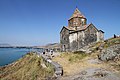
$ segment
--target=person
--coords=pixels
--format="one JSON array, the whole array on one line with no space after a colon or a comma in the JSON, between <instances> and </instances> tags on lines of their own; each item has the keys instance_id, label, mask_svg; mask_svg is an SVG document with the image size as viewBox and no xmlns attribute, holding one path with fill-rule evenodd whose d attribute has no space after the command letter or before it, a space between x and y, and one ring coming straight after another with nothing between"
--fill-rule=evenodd
<instances>
[{"instance_id":1,"label":"person","mask_svg":"<svg viewBox=\"0 0 120 80\"><path fill-rule=\"evenodd\" d=\"M114 38L116 38L117 37L114 33Z\"/></svg>"},{"instance_id":2,"label":"person","mask_svg":"<svg viewBox=\"0 0 120 80\"><path fill-rule=\"evenodd\" d=\"M45 51L42 53L45 54Z\"/></svg>"},{"instance_id":3,"label":"person","mask_svg":"<svg viewBox=\"0 0 120 80\"><path fill-rule=\"evenodd\" d=\"M50 50L51 55L53 55L53 50Z\"/></svg>"}]
</instances>

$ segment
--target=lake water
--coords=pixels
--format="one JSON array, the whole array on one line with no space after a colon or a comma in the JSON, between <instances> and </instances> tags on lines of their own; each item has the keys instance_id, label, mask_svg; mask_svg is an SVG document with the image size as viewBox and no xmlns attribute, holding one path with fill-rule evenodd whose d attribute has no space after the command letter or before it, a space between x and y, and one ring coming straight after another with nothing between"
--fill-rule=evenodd
<instances>
[{"instance_id":1,"label":"lake water","mask_svg":"<svg viewBox=\"0 0 120 80\"><path fill-rule=\"evenodd\" d=\"M29 53L30 49L20 48L22 49L16 48L0 48L0 66L5 66L3 65L9 64L17 60L27 53L28 51Z\"/></svg>"}]
</instances>

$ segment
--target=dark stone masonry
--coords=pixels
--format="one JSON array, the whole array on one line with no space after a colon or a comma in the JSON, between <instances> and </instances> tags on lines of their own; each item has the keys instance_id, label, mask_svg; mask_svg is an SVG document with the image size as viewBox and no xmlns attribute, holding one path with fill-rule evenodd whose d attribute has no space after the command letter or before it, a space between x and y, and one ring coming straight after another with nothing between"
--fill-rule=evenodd
<instances>
[{"instance_id":1,"label":"dark stone masonry","mask_svg":"<svg viewBox=\"0 0 120 80\"><path fill-rule=\"evenodd\" d=\"M98 30L92 23L88 24L87 23L87 18L77 9L79 8L76 8L73 14L68 21L68 25L66 28L64 25L60 32L60 39L61 51L76 51L89 44L95 42L104 40L104 32L102 30Z\"/></svg>"}]
</instances>

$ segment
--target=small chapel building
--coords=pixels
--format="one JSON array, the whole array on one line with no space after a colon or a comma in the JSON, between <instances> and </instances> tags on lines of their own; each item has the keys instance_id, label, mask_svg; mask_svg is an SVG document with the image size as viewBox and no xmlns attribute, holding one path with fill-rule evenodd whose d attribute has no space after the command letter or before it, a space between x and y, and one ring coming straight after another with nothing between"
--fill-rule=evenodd
<instances>
[{"instance_id":1,"label":"small chapel building","mask_svg":"<svg viewBox=\"0 0 120 80\"><path fill-rule=\"evenodd\" d=\"M68 26L63 26L63 27L60 32L60 39L61 51L76 51L89 44L95 42L104 40L104 32L102 30L98 30L95 25L91 24L93 23L87 24L87 18L77 9L79 8L76 8L73 14L68 21Z\"/></svg>"}]
</instances>

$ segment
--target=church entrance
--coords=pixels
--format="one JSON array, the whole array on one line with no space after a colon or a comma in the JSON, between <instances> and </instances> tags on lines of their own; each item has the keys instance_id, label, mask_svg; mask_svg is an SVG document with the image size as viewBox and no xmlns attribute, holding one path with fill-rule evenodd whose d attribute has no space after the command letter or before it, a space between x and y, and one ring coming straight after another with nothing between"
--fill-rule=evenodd
<instances>
[{"instance_id":1,"label":"church entrance","mask_svg":"<svg viewBox=\"0 0 120 80\"><path fill-rule=\"evenodd\" d=\"M66 47L67 46L63 45L63 51L66 51Z\"/></svg>"}]
</instances>

